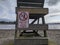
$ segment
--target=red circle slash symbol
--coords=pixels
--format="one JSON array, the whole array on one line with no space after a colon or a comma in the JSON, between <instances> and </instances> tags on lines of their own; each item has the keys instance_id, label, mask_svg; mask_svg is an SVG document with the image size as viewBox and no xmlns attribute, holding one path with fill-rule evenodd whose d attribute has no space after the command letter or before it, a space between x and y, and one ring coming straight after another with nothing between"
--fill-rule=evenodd
<instances>
[{"instance_id":1,"label":"red circle slash symbol","mask_svg":"<svg viewBox=\"0 0 60 45\"><path fill-rule=\"evenodd\" d=\"M19 15L19 19L23 21L27 20L28 16L26 12L21 12Z\"/></svg>"}]
</instances>

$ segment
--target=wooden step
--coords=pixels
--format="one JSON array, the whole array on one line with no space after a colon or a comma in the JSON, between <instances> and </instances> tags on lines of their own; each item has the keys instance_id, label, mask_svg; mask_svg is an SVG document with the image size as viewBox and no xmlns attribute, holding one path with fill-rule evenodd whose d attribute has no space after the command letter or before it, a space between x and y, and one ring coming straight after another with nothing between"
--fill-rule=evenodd
<instances>
[{"instance_id":1,"label":"wooden step","mask_svg":"<svg viewBox=\"0 0 60 45\"><path fill-rule=\"evenodd\" d=\"M38 37L33 37L35 38L25 38L15 39L15 41L14 45L48 45L48 39L43 37L42 38Z\"/></svg>"}]
</instances>

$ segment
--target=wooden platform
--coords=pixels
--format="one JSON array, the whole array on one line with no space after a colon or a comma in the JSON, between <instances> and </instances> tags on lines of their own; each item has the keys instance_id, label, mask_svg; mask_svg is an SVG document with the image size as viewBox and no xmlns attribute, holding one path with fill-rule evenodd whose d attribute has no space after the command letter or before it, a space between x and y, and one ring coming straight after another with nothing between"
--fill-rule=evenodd
<instances>
[{"instance_id":1,"label":"wooden platform","mask_svg":"<svg viewBox=\"0 0 60 45\"><path fill-rule=\"evenodd\" d=\"M29 12L29 14L44 14L44 15L48 14L48 8L17 8L17 12L20 11L25 12Z\"/></svg>"},{"instance_id":2,"label":"wooden platform","mask_svg":"<svg viewBox=\"0 0 60 45\"><path fill-rule=\"evenodd\" d=\"M48 15L48 8L22 8L18 7L20 8L16 8L16 12L20 11L23 12L29 12L30 15L29 16L30 19L34 19L39 18L46 15L47 13Z\"/></svg>"},{"instance_id":3,"label":"wooden platform","mask_svg":"<svg viewBox=\"0 0 60 45\"><path fill-rule=\"evenodd\" d=\"M28 28L17 28L20 30L48 30L48 25L46 24L30 24Z\"/></svg>"}]
</instances>

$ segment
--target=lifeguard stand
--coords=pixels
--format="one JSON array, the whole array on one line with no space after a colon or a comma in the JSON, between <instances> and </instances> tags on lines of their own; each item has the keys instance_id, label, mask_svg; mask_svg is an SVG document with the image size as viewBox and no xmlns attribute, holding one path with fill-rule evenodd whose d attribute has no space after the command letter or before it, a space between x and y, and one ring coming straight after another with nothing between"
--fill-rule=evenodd
<instances>
[{"instance_id":1,"label":"lifeguard stand","mask_svg":"<svg viewBox=\"0 0 60 45\"><path fill-rule=\"evenodd\" d=\"M33 19L35 20L31 22L33 23L29 24L29 27L27 28L19 28L17 27L18 21L18 16L16 16L16 24L15 37L15 41L14 45L48 45L48 40L46 30L48 30L48 25L46 24L45 23L44 17L47 13L48 15L48 8L43 8L44 4L44 0L17 0L17 4L16 13L16 15L18 11L29 12L29 19ZM43 30L44 34L43 38L41 35L41 34L38 33L39 30ZM39 24L39 20L40 22L39 18L42 18L42 24ZM35 21L37 21L37 24L34 24ZM31 30L33 31L30 31Z\"/></svg>"}]
</instances>

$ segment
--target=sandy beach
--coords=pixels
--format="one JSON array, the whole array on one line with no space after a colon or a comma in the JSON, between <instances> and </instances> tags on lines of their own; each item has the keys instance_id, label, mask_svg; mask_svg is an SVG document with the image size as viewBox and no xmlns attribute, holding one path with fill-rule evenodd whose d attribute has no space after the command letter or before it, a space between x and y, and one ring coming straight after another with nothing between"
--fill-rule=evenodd
<instances>
[{"instance_id":1,"label":"sandy beach","mask_svg":"<svg viewBox=\"0 0 60 45\"><path fill-rule=\"evenodd\" d=\"M14 29L9 29L7 30L0 30L0 45L5 41L13 39L14 41L14 37L15 31ZM56 31L58 30L54 31L47 31L47 33L48 39L53 41L59 45L60 45L60 31ZM40 31L40 34L43 35L43 31Z\"/></svg>"}]
</instances>

